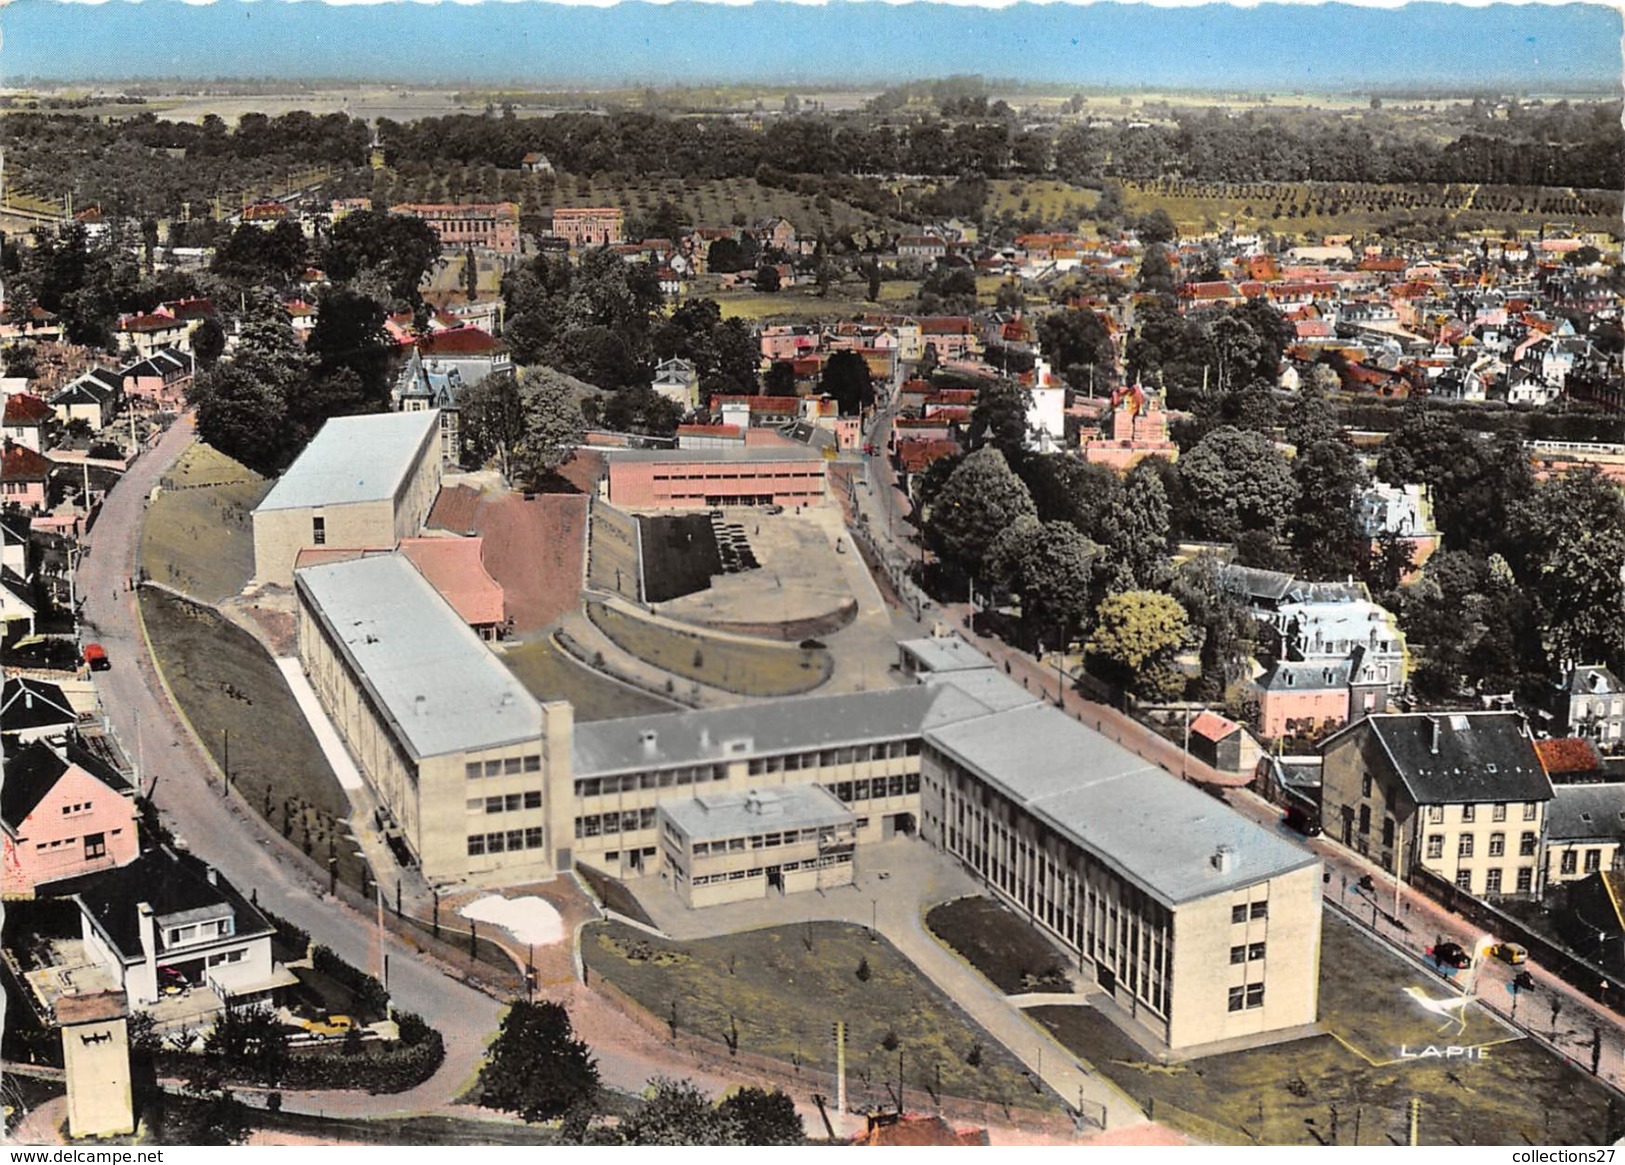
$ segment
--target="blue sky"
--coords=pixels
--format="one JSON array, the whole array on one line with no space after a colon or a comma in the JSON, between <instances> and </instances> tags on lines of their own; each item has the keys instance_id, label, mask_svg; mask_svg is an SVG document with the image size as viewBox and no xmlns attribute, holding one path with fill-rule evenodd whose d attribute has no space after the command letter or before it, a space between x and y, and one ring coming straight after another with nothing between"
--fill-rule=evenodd
<instances>
[{"instance_id":1,"label":"blue sky","mask_svg":"<svg viewBox=\"0 0 1625 1165\"><path fill-rule=\"evenodd\" d=\"M1621 12L1600 4L1409 4L1396 8L1267 3L1245 9L1221 4L1174 8L1135 4L1020 3L998 8L922 2L899 4L838 0L825 4L620 3L605 7L547 2L326 4L313 0L223 0L203 5L171 0L111 0L97 4L15 0L0 11L0 84L26 77L82 79L265 77L391 80L417 83L516 81L533 85L738 81L880 83L961 73L1061 84L1320 91L1404 87L1478 87L1536 91L1556 87L1619 90Z\"/></svg>"}]
</instances>

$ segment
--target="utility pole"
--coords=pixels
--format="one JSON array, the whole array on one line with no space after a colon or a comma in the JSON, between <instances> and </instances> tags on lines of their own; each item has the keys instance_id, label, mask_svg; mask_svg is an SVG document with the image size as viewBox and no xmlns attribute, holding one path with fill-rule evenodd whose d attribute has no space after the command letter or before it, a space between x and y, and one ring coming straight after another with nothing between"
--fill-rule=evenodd
<instances>
[{"instance_id":1,"label":"utility pole","mask_svg":"<svg viewBox=\"0 0 1625 1165\"><path fill-rule=\"evenodd\" d=\"M844 1029L844 1021L836 1020L834 1027L836 1045L837 1103L837 1119L841 1121L844 1132L844 1122L847 1105Z\"/></svg>"},{"instance_id":2,"label":"utility pole","mask_svg":"<svg viewBox=\"0 0 1625 1165\"><path fill-rule=\"evenodd\" d=\"M1413 1147L1419 1145L1419 1126L1420 1104L1419 1098L1412 1097L1409 1102L1409 1125L1408 1144Z\"/></svg>"}]
</instances>

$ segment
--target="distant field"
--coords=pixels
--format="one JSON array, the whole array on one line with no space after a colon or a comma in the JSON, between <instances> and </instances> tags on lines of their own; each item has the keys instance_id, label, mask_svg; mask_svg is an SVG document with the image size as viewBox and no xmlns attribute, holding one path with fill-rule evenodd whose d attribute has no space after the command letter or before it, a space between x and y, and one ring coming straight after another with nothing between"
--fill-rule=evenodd
<instances>
[{"instance_id":1,"label":"distant field","mask_svg":"<svg viewBox=\"0 0 1625 1165\"><path fill-rule=\"evenodd\" d=\"M1075 229L1079 220L1090 213L1098 200L1100 192L1051 179L1000 179L989 183L990 193L985 212L991 217L998 217L1007 211L1020 217L1034 216Z\"/></svg>"},{"instance_id":2,"label":"distant field","mask_svg":"<svg viewBox=\"0 0 1625 1165\"><path fill-rule=\"evenodd\" d=\"M172 586L203 602L214 603L239 593L253 572L253 537L249 515L273 484L202 442L194 442L162 479L160 495L147 507L141 538L141 565L151 579Z\"/></svg>"},{"instance_id":3,"label":"distant field","mask_svg":"<svg viewBox=\"0 0 1625 1165\"><path fill-rule=\"evenodd\" d=\"M803 321L814 318L847 319L863 313L887 310L887 306L911 299L917 294L919 284L909 280L882 281L879 303L868 301L857 283L844 284L820 298L814 288L794 288L775 293L761 293L753 291L711 293L708 297L717 300L724 317L761 320L784 316Z\"/></svg>"}]
</instances>

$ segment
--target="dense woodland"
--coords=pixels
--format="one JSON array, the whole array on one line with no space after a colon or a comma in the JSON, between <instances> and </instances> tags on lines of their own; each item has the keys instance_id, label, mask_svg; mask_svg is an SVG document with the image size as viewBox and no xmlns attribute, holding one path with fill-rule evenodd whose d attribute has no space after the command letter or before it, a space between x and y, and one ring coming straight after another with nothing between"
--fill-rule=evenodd
<instances>
[{"instance_id":1,"label":"dense woodland","mask_svg":"<svg viewBox=\"0 0 1625 1165\"><path fill-rule=\"evenodd\" d=\"M879 213L892 210L922 218L955 208L903 206L876 179L898 175L976 179L1049 175L1086 187L1112 180L1236 183L1295 182L1481 184L1616 191L1625 187L1625 144L1618 102L1457 104L1429 117L1425 134L1416 119L1379 109L1340 113L1167 109L1157 121L1024 121L1002 103L963 97L920 109L879 101L863 112L774 115L761 127L729 117L675 115L638 110L519 118L511 110L370 125L342 114L246 115L234 130L212 114L199 124L161 120L148 111L120 120L96 120L68 113L17 112L0 119L0 139L12 188L55 200L73 192L78 205L95 202L137 217L208 216L215 196L253 188L268 189L314 169L370 189L366 150L376 131L390 165L405 172L463 167L516 171L525 153L540 150L565 173L708 179L754 178L768 185L800 187L813 180L821 191Z\"/></svg>"}]
</instances>

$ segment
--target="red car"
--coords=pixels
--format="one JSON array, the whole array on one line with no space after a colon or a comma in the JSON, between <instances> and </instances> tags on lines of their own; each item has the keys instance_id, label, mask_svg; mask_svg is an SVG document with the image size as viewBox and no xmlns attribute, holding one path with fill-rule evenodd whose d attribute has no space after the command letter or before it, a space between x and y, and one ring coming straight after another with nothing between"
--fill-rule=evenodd
<instances>
[{"instance_id":1,"label":"red car","mask_svg":"<svg viewBox=\"0 0 1625 1165\"><path fill-rule=\"evenodd\" d=\"M90 643L85 646L82 653L83 660L92 671L109 670L111 666L110 659L104 647L98 643Z\"/></svg>"}]
</instances>

